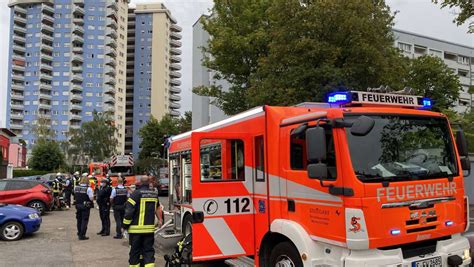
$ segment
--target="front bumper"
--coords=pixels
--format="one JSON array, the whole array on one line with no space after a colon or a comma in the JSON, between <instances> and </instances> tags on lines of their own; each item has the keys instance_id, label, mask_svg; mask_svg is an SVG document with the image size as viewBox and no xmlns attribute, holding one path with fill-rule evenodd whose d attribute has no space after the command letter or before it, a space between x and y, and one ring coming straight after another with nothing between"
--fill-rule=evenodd
<instances>
[{"instance_id":1,"label":"front bumper","mask_svg":"<svg viewBox=\"0 0 474 267\"><path fill-rule=\"evenodd\" d=\"M24 218L23 223L25 227L25 234L32 233L38 231L42 222L42 217L35 219L25 219Z\"/></svg>"},{"instance_id":2,"label":"front bumper","mask_svg":"<svg viewBox=\"0 0 474 267\"><path fill-rule=\"evenodd\" d=\"M356 267L361 266L377 266L400 267L412 267L413 262L431 258L441 256L442 260L442 266L448 266L447 261L448 257L454 255L460 256L463 260L462 266L469 266L471 262L470 256L465 257L465 250L469 250L469 244L468 239L458 234L457 235L453 235L451 239L440 241L437 242L436 251L430 254L404 259L401 249L381 250L376 249L359 251L353 250L344 258L344 266Z\"/></svg>"}]
</instances>

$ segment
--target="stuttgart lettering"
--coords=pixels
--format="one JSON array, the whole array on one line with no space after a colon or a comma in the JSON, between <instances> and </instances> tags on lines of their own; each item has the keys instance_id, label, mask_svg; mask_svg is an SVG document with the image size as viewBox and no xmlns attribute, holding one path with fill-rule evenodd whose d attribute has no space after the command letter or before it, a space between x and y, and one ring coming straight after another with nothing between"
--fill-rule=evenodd
<instances>
[{"instance_id":1,"label":"stuttgart lettering","mask_svg":"<svg viewBox=\"0 0 474 267\"><path fill-rule=\"evenodd\" d=\"M382 197L386 197L387 201L401 201L417 199L425 198L438 197L456 194L456 182L447 182L445 183L422 184L390 187L383 187L377 189L377 201L380 202Z\"/></svg>"}]
</instances>

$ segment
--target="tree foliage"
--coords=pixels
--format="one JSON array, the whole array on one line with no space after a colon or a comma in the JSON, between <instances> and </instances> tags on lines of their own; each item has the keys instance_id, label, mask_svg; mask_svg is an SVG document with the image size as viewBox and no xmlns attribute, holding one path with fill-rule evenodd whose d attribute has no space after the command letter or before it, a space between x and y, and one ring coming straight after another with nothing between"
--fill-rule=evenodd
<instances>
[{"instance_id":1,"label":"tree foliage","mask_svg":"<svg viewBox=\"0 0 474 267\"><path fill-rule=\"evenodd\" d=\"M60 148L58 143L52 140L43 140L38 142L38 139L36 143L33 147L32 151L32 155L29 161L29 167L36 170L45 171L52 171L56 170L65 164L64 156Z\"/></svg>"},{"instance_id":2,"label":"tree foliage","mask_svg":"<svg viewBox=\"0 0 474 267\"><path fill-rule=\"evenodd\" d=\"M467 21L474 16L474 2L471 0L433 0L433 2L437 4L440 3L442 8L448 7L449 8L459 8L460 12L456 15L458 16L454 19L454 21L457 25L461 25ZM473 32L474 28L472 28L468 31Z\"/></svg>"},{"instance_id":3,"label":"tree foliage","mask_svg":"<svg viewBox=\"0 0 474 267\"><path fill-rule=\"evenodd\" d=\"M114 125L113 121L107 113L103 113L93 112L93 120L82 123L82 124L79 130L70 132L71 136L70 142L71 146L68 148L69 154L77 160L84 156L87 156L89 160L98 161L102 161L110 157L115 153L118 142L115 136L117 130Z\"/></svg>"},{"instance_id":4,"label":"tree foliage","mask_svg":"<svg viewBox=\"0 0 474 267\"><path fill-rule=\"evenodd\" d=\"M139 160L141 160L152 157L163 157L165 139L170 136L174 135L191 130L191 120L192 116L191 112L186 112L182 118L176 118L169 115L165 115L159 122L156 118L151 117L149 121L139 130L139 135L142 140L140 145L141 149L139 156Z\"/></svg>"}]
</instances>

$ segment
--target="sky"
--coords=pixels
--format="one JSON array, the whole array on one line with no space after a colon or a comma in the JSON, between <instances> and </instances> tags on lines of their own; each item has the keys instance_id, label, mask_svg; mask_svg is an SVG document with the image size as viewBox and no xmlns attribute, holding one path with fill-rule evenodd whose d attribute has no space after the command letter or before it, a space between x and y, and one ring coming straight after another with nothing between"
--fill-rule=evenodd
<instances>
[{"instance_id":1,"label":"sky","mask_svg":"<svg viewBox=\"0 0 474 267\"><path fill-rule=\"evenodd\" d=\"M396 12L395 23L395 28L415 33L474 47L474 34L467 34L468 27L467 23L458 27L452 21L455 16L456 10L448 9L440 9L438 5L433 4L430 0L386 0L387 4L391 7L392 12ZM179 25L183 28L182 37L182 86L181 84L182 91L181 112L191 110L192 84L192 26L201 15L207 12L212 6L213 0L164 0L163 2L177 20ZM7 79L7 69L9 38L9 9L7 6L8 0L0 0L0 36L5 37L0 40L0 127L5 127L6 109ZM143 3L158 2L155 0L132 0L131 4Z\"/></svg>"}]
</instances>

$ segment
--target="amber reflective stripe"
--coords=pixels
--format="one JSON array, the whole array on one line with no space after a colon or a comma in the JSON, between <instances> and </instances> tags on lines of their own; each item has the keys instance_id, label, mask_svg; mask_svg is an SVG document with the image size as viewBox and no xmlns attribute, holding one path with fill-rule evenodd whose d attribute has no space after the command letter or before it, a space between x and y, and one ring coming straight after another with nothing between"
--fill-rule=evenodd
<instances>
[{"instance_id":1,"label":"amber reflective stripe","mask_svg":"<svg viewBox=\"0 0 474 267\"><path fill-rule=\"evenodd\" d=\"M129 220L124 218L123 221L123 223L128 225L129 224L133 221L131 220Z\"/></svg>"},{"instance_id":2,"label":"amber reflective stripe","mask_svg":"<svg viewBox=\"0 0 474 267\"><path fill-rule=\"evenodd\" d=\"M136 203L132 198L128 198L128 200L127 201L134 206L136 205Z\"/></svg>"}]
</instances>

